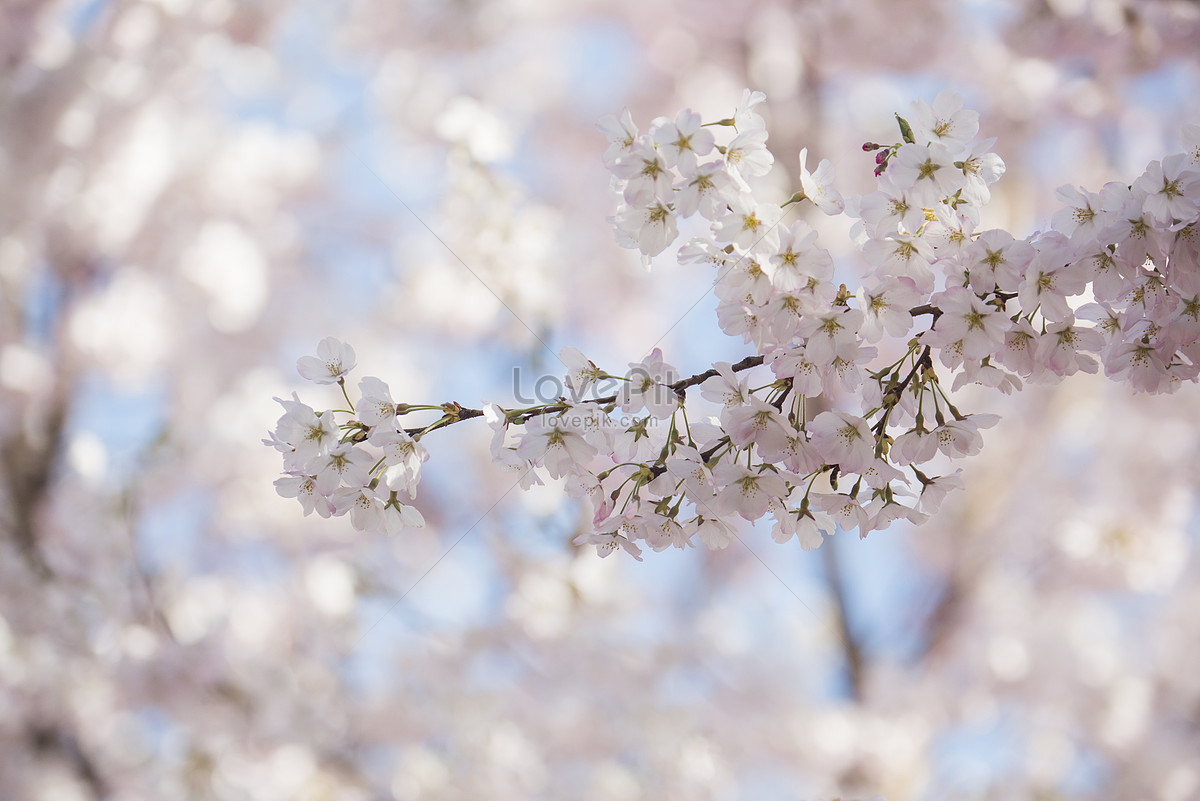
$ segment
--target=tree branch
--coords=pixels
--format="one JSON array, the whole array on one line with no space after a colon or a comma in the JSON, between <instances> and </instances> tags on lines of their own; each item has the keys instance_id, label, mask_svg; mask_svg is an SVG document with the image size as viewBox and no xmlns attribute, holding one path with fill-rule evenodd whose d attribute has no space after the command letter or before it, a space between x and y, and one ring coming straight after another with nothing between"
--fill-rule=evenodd
<instances>
[{"instance_id":1,"label":"tree branch","mask_svg":"<svg viewBox=\"0 0 1200 801\"><path fill-rule=\"evenodd\" d=\"M860 702L863 696L864 658L860 644L849 623L847 613L847 600L836 547L837 543L833 540L820 549L822 557L827 584L834 603L833 610L847 672L851 696L855 702Z\"/></svg>"},{"instance_id":2,"label":"tree branch","mask_svg":"<svg viewBox=\"0 0 1200 801\"><path fill-rule=\"evenodd\" d=\"M441 406L446 415L429 426L420 426L402 429L411 436L423 435L465 420L483 416L483 410L464 407L456 402L449 402ZM670 389L682 396L687 389L719 374L715 367L666 385ZM510 419L511 423L523 423L533 417L552 411L560 411L565 409L568 402L564 399L559 402L525 410ZM763 364L765 359L764 355L751 355L730 366L733 372L741 372ZM936 319L942 312L937 307L928 304L912 308L908 312L915 317L927 314L931 315ZM608 396L580 401L585 403L605 404L616 403L618 395L614 394ZM904 383L906 385L911 378L911 373Z\"/></svg>"}]
</instances>

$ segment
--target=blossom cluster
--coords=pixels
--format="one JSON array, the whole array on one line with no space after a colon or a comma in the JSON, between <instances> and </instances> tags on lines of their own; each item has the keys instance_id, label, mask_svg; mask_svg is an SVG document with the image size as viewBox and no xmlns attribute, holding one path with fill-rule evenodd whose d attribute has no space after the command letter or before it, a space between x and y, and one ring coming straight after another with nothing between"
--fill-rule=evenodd
<instances>
[{"instance_id":1,"label":"blossom cluster","mask_svg":"<svg viewBox=\"0 0 1200 801\"><path fill-rule=\"evenodd\" d=\"M978 452L995 415L962 413L950 395L969 383L1008 393L1024 385L1100 369L1142 391L1163 392L1200 376L1200 125L1184 129L1186 152L1155 161L1130 185L1111 183L1096 193L1064 186L1050 229L1019 239L1004 230L980 230L981 211L1005 168L990 139L979 138L979 115L949 90L897 117L898 141L863 145L875 157L876 192L842 199L827 159L810 172L805 149L799 157L799 191L782 203L761 199L753 183L774 164L759 108L765 96L747 89L732 116L707 124L692 110L655 120L643 135L628 112L600 123L610 142L604 158L620 203L612 220L620 243L651 258L679 240L679 221L698 214L709 230L678 248L680 262L714 267L718 326L755 349L747 358L683 378L658 349L615 377L571 347L561 351L571 397L522 409L397 405L380 379L362 379L356 418L335 426L332 410L319 414L297 401L281 401L286 411L270 441L285 457L279 491L326 516L350 511L356 527L392 531L421 522L411 502L426 453L421 436L469 417L484 416L493 431L491 457L530 484L548 475L591 504L592 530L578 537L606 555L619 547L639 558L643 548L726 547L736 536L733 521L770 519L774 539L812 549L839 528L865 536L900 519L920 524L962 480L948 462ZM856 292L835 281L835 261L807 221L785 217L806 200L828 215L849 214L865 271ZM328 339L298 366L307 379L341 384L354 359L349 347ZM692 387L719 410L715 416L689 420L686 401ZM443 416L425 428L403 429L398 416L420 410L439 410ZM588 398L597 381L619 380L620 392Z\"/></svg>"},{"instance_id":2,"label":"blossom cluster","mask_svg":"<svg viewBox=\"0 0 1200 801\"><path fill-rule=\"evenodd\" d=\"M422 464L428 459L428 450L398 425L398 406L392 401L389 387L378 378L365 377L359 383L360 399L356 407L345 391L345 376L357 365L353 347L328 337L318 345L318 356L301 357L297 367L302 376L319 384L339 384L349 407L344 413L358 417L340 424L336 420L337 410L314 411L294 394L292 400L276 399L286 411L265 443L274 447L283 455L285 475L274 482L280 496L298 498L306 516L314 511L324 518L350 513L352 523L358 530L383 531L393 535L408 527L423 527L423 515L410 503L415 496Z\"/></svg>"}]
</instances>

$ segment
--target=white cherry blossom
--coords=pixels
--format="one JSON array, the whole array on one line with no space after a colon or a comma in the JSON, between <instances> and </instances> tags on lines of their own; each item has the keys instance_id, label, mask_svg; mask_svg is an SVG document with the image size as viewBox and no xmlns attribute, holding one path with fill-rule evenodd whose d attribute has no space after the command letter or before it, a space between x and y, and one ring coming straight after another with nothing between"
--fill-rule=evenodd
<instances>
[{"instance_id":1,"label":"white cherry blossom","mask_svg":"<svg viewBox=\"0 0 1200 801\"><path fill-rule=\"evenodd\" d=\"M839 192L833 188L835 173L833 165L826 159L821 160L815 172L810 173L806 166L807 148L802 148L799 155L801 188L805 196L828 215L836 215L844 211L845 204Z\"/></svg>"},{"instance_id":2,"label":"white cherry blossom","mask_svg":"<svg viewBox=\"0 0 1200 801\"><path fill-rule=\"evenodd\" d=\"M938 93L931 104L919 100L912 103L912 113L909 120L916 141L921 144L941 143L951 151L962 149L975 137L979 129L979 115L976 111L964 108L963 99L957 92L947 89Z\"/></svg>"},{"instance_id":3,"label":"white cherry blossom","mask_svg":"<svg viewBox=\"0 0 1200 801\"><path fill-rule=\"evenodd\" d=\"M650 133L664 157L668 167L678 167L685 175L696 168L698 157L705 156L712 151L714 144L714 137L711 131L702 127L702 118L695 112L686 109L679 112L674 120L661 119L652 124Z\"/></svg>"},{"instance_id":4,"label":"white cherry blossom","mask_svg":"<svg viewBox=\"0 0 1200 801\"><path fill-rule=\"evenodd\" d=\"M304 356L297 361L297 369L301 376L318 384L335 384L356 366L356 356L352 347L333 337L327 337L318 344L317 356Z\"/></svg>"}]
</instances>

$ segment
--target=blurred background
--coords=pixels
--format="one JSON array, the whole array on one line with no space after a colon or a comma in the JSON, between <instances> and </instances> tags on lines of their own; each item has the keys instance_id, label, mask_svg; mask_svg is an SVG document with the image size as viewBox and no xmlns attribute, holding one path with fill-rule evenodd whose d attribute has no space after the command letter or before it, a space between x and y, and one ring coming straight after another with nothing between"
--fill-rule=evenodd
<instances>
[{"instance_id":1,"label":"blurred background","mask_svg":"<svg viewBox=\"0 0 1200 801\"><path fill-rule=\"evenodd\" d=\"M1150 398L1087 375L1008 398L973 394L969 406L1005 416L965 471L966 486L929 525L834 539L811 553L749 527L728 551L648 554L645 564L569 544L587 522L556 484L525 494L489 460L487 427L468 423L435 434L417 502L430 525L393 539L355 533L346 518L322 522L274 493L279 456L261 443L293 389L318 409L336 404L335 389L302 384L294 363L329 335L354 344L361 375L381 376L399 402L512 403L571 344L615 373L659 343L684 375L750 352L716 330L710 272L656 258L652 272L614 244L598 117L629 107L640 126L689 106L711 120L729 116L746 86L765 92L779 198L797 188L797 151L834 161L843 194L870 190L872 162L863 141L895 141L893 114L948 87L960 91L1008 166L983 221L1022 236L1048 224L1056 186L1132 182L1150 160L1179 149L1180 124L1200 121L1200 4L1189 0L689 0L292 0L3 0L0 28L0 797L16 799L832 799L1200 799L1200 564L1196 563L1200 388ZM808 217L837 258L853 263L844 220Z\"/></svg>"}]
</instances>

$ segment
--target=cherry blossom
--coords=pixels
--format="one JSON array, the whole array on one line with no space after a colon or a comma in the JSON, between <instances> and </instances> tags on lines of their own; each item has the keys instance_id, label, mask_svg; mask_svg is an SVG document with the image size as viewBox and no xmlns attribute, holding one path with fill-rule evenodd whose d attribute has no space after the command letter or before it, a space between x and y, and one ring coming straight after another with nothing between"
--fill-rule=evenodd
<instances>
[{"instance_id":1,"label":"cherry blossom","mask_svg":"<svg viewBox=\"0 0 1200 801\"><path fill-rule=\"evenodd\" d=\"M651 126L651 135L665 159L668 167L677 167L685 175L695 171L698 157L706 156L712 151L714 144L713 134L709 130L701 128L702 120L699 114L689 110L684 110L679 112L674 121L658 120Z\"/></svg>"},{"instance_id":2,"label":"cherry blossom","mask_svg":"<svg viewBox=\"0 0 1200 801\"><path fill-rule=\"evenodd\" d=\"M411 497L415 497L422 464L428 460L429 454L425 447L405 433L388 431L373 437L371 442L382 451L386 469L383 476L385 484L392 490L404 490Z\"/></svg>"},{"instance_id":3,"label":"cherry blossom","mask_svg":"<svg viewBox=\"0 0 1200 801\"><path fill-rule=\"evenodd\" d=\"M1180 155L1156 162L1131 186L1108 184L1097 194L1065 187L1057 193L1069 208L1054 215L1054 228L1019 239L1003 229L974 230L1004 166L989 140L976 139L979 117L946 91L930 104L914 103L912 123L899 117L901 142L864 147L877 152L878 191L845 203L831 187L833 167L826 161L810 174L801 149L800 189L788 204L808 200L829 215L849 210L862 221L851 234L870 269L856 292L834 283L837 267L813 228L802 218L781 227L782 205L760 199L750 183L772 163L754 93L745 94L738 118L717 122L737 129L723 145L691 110L653 121L650 136L639 137L631 115L610 119L602 126L617 149L606 156L621 203L614 220L619 240L649 257L665 251L678 237L677 219L699 216L709 228L678 251L679 261L716 268L717 323L724 332L754 345L755 355L684 378L656 346L644 361L631 363L615 394L583 401L584 392L610 374L570 346L559 352L573 396L518 410L395 403L386 384L372 377L362 379L357 410L337 443L331 416L292 400L267 443L283 454L287 474L278 491L300 498L305 512L357 515L354 526L393 531L416 521L395 493L414 498L428 452L420 440L440 427L483 415L492 429L491 458L529 486L541 468L591 507L595 534L577 537L608 554L619 547L639 556L639 542L654 551L729 545L728 517L755 520L771 514L774 538L816 548L833 523L864 536L900 520L922 524L960 478L927 476L919 467L940 458L973 457L984 448L980 430L997 424L995 414L962 412L950 394L971 385L1005 393L1100 368L1144 391L1165 391L1200 375L1200 282L1186 260L1196 216L1197 171ZM719 404L719 418L689 420L686 390L698 385L701 398ZM443 415L426 426L400 428L396 419L423 410ZM775 378L757 386L749 371L766 364ZM860 412L822 405L857 396ZM725 162L697 163L713 146L725 154ZM814 491L813 480L823 476L834 492ZM1077 303L1091 286L1099 303ZM373 494L380 482L393 493L389 499ZM887 339L908 341L898 352ZM857 475L848 493L838 486Z\"/></svg>"},{"instance_id":4,"label":"cherry blossom","mask_svg":"<svg viewBox=\"0 0 1200 801\"><path fill-rule=\"evenodd\" d=\"M931 208L963 187L965 183L963 172L954 164L954 152L939 144L922 145L914 144L905 144L900 146L889 168L889 174L919 207Z\"/></svg>"},{"instance_id":5,"label":"cherry blossom","mask_svg":"<svg viewBox=\"0 0 1200 801\"><path fill-rule=\"evenodd\" d=\"M633 120L630 110L626 107L619 116L607 115L599 120L598 127L604 134L611 144L603 155L605 166L611 169L616 166L618 160L629 153L634 144L638 140L639 132L637 127Z\"/></svg>"},{"instance_id":6,"label":"cherry blossom","mask_svg":"<svg viewBox=\"0 0 1200 801\"><path fill-rule=\"evenodd\" d=\"M578 413L567 412L559 414L544 414L530 418L526 423L526 431L515 451L517 456L531 462L544 464L553 478L560 478L566 475L574 465L586 463L596 452L596 447L585 440L586 417Z\"/></svg>"},{"instance_id":7,"label":"cherry blossom","mask_svg":"<svg viewBox=\"0 0 1200 801\"><path fill-rule=\"evenodd\" d=\"M357 414L362 421L373 428L379 427L379 431L386 431L386 425L394 421L396 414L396 407L387 384L375 377L365 377L359 381L360 399L356 407Z\"/></svg>"},{"instance_id":8,"label":"cherry blossom","mask_svg":"<svg viewBox=\"0 0 1200 801\"><path fill-rule=\"evenodd\" d=\"M664 419L670 417L678 406L678 398L669 385L679 378L675 368L664 361L661 349L655 348L644 361L629 364L629 380L623 385L621 393L621 408L626 412L634 413L646 408L655 418Z\"/></svg>"},{"instance_id":9,"label":"cherry blossom","mask_svg":"<svg viewBox=\"0 0 1200 801\"><path fill-rule=\"evenodd\" d=\"M327 337L318 344L316 357L310 356L301 357L297 363L297 370L305 378L318 384L331 384L339 381L356 366L356 356L352 347L333 337Z\"/></svg>"},{"instance_id":10,"label":"cherry blossom","mask_svg":"<svg viewBox=\"0 0 1200 801\"><path fill-rule=\"evenodd\" d=\"M778 501L788 493L783 478L773 470L767 469L754 470L743 465L726 461L718 465L714 472L714 480L720 487L714 501L715 509L724 514L736 514L747 520L754 520L763 516L773 501Z\"/></svg>"},{"instance_id":11,"label":"cherry blossom","mask_svg":"<svg viewBox=\"0 0 1200 801\"><path fill-rule=\"evenodd\" d=\"M298 396L293 393L293 400L273 399L285 408L285 414L277 421L276 428L270 440L264 441L284 453L285 469L293 471L313 458L325 453L337 443L338 436L332 411L328 410L318 415L312 408L300 402Z\"/></svg>"},{"instance_id":12,"label":"cherry blossom","mask_svg":"<svg viewBox=\"0 0 1200 801\"><path fill-rule=\"evenodd\" d=\"M334 504L325 496L317 491L315 477L304 475L285 475L274 482L276 488L281 497L299 499L305 515L309 515L315 510L322 517L328 518L335 510Z\"/></svg>"},{"instance_id":13,"label":"cherry blossom","mask_svg":"<svg viewBox=\"0 0 1200 801\"><path fill-rule=\"evenodd\" d=\"M565 381L572 391L576 400L581 400L588 389L596 380L604 376L604 372L582 354L578 349L567 346L560 351L559 357L568 369Z\"/></svg>"},{"instance_id":14,"label":"cherry blossom","mask_svg":"<svg viewBox=\"0 0 1200 801\"><path fill-rule=\"evenodd\" d=\"M948 367L958 367L964 359L981 361L1002 346L1010 321L993 307L988 307L969 289L962 287L952 287L934 295L931 299L942 312L931 330L921 337L923 343L942 349L942 360Z\"/></svg>"},{"instance_id":15,"label":"cherry blossom","mask_svg":"<svg viewBox=\"0 0 1200 801\"><path fill-rule=\"evenodd\" d=\"M916 141L921 144L942 144L952 151L961 149L974 139L979 129L979 112L964 108L962 97L952 90L946 89L938 93L931 105L919 100L912 103L912 114L909 119Z\"/></svg>"},{"instance_id":16,"label":"cherry blossom","mask_svg":"<svg viewBox=\"0 0 1200 801\"><path fill-rule=\"evenodd\" d=\"M805 197L812 201L816 206L829 215L835 215L844 211L845 205L841 195L833 188L834 174L834 166L826 159L822 159L814 173L810 173L806 168L807 148L802 148L799 154L801 187Z\"/></svg>"},{"instance_id":17,"label":"cherry blossom","mask_svg":"<svg viewBox=\"0 0 1200 801\"><path fill-rule=\"evenodd\" d=\"M420 3L285 4L131 0L119 3L11 3L0 30L4 204L0 228L0 491L4 506L0 589L0 785L11 798L633 798L947 799L1009 797L1190 799L1196 792L1196 730L1177 721L1196 697L1195 406L1198 223L1188 209L1200 156L1198 116L1195 4L1176 0L1015 0L1009 3ZM951 81L978 113L979 133L952 149L963 188L925 208L893 179L897 149L966 107L956 98L912 106L896 92L935 93ZM655 250L656 276L643 276L603 222L641 196L610 170L638 141L673 159L649 131L688 105L715 147L655 182L623 236L636 253ZM1096 330L1104 375L1053 373L1059 322L1015 296L1049 229L1069 239L1053 256L1084 276L1081 291L1062 293L1075 331ZM797 270L789 289L769 239L727 251L711 230L738 192L787 211L775 234L800 221L819 231L820 269ZM922 338L946 315L932 296L957 286L1012 323L1001 349L951 369ZM656 345L677 369L670 417L624 412L616 403L625 365ZM560 479L516 452L531 419L578 412L586 449ZM812 419L830 409L862 417L874 440L873 458L859 475L827 463L812 441ZM976 455L902 463L899 441L988 411L1001 414ZM785 490L756 522L718 509L713 469L728 462L781 477ZM364 451L368 484L321 494L306 463L344 444ZM849 216L827 215L808 200L796 160L803 147L834 164ZM928 245L923 285L862 255L865 241L902 234ZM801 320L848 310L863 318L818 370ZM588 389L531 402L507 396L511 365L559 379L572 371ZM770 430L733 443L707 383L745 408L775 408ZM770 169L746 176L724 160L736 135L761 130L763 148L738 152ZM315 346L330 331L357 353L332 374ZM552 354L573 343L588 357L560 368ZM1055 201L1053 186L1067 182L1089 201ZM318 362L316 384L294 369L304 354ZM362 367L388 389L386 398L359 385ZM739 329L724 341L711 308ZM1059 223L1091 205L1091 224ZM597 116L630 105L596 133Z\"/></svg>"},{"instance_id":18,"label":"cherry blossom","mask_svg":"<svg viewBox=\"0 0 1200 801\"><path fill-rule=\"evenodd\" d=\"M874 457L875 438L864 419L839 411L826 411L817 416L810 425L814 445L829 464L839 464L848 472L860 472L868 467Z\"/></svg>"},{"instance_id":19,"label":"cherry blossom","mask_svg":"<svg viewBox=\"0 0 1200 801\"><path fill-rule=\"evenodd\" d=\"M774 163L774 157L766 147L767 130L757 127L743 129L730 143L725 150L725 162L731 174L742 186L746 186L747 179L765 175Z\"/></svg>"}]
</instances>

